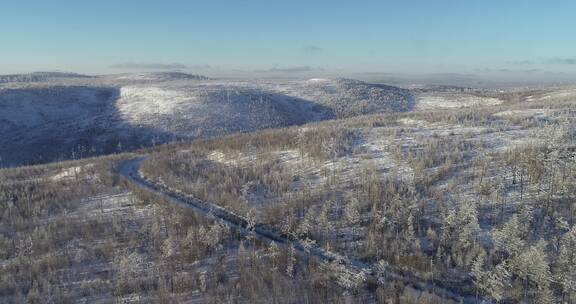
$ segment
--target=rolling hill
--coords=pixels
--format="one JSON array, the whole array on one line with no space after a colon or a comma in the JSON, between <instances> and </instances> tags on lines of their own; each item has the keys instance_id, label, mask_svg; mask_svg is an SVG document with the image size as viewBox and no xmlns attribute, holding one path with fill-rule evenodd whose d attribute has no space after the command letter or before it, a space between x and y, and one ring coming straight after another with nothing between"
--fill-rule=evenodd
<instances>
[{"instance_id":1,"label":"rolling hill","mask_svg":"<svg viewBox=\"0 0 576 304\"><path fill-rule=\"evenodd\" d=\"M400 88L346 79L318 79L291 81L254 80L246 81L214 80L201 76L182 73L155 73L88 76L64 73L32 73L34 74L0 76L0 112L0 166L13 166L38 163L125 151L172 141L215 136L302 124L310 122L375 113L408 111L414 107L414 99L409 91Z\"/></svg>"}]
</instances>

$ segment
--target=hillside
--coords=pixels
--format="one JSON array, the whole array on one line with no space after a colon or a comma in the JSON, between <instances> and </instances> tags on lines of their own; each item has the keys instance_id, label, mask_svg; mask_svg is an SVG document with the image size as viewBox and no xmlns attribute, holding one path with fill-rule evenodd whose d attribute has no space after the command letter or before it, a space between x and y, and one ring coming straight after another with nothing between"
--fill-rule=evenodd
<instances>
[{"instance_id":1,"label":"hillside","mask_svg":"<svg viewBox=\"0 0 576 304\"><path fill-rule=\"evenodd\" d=\"M277 303L467 303L498 302L553 303L576 297L573 289L576 242L576 105L573 88L522 91L493 96L459 93L440 100L447 92L426 92L434 101L412 111L380 113L159 146L141 152L0 170L0 282L0 302L42 302L41 298L57 302L141 302L248 303L271 299ZM85 107L95 111L111 97L119 109L118 125L128 121L147 123L150 129L156 124L179 126L167 118L183 111L200 111L200 105L223 102L217 82L197 83L203 90L187 82L144 88L136 83L120 89L75 87L72 93L62 90L57 95L73 102L82 95ZM255 102L260 108L271 107L278 100L249 90L253 82L224 83L237 89L240 103ZM58 111L56 99L43 99L43 114L12 116L27 128L34 128L42 117ZM305 81L281 88L285 91L304 91ZM217 109L242 110L233 102ZM89 115L79 109L71 108L77 116ZM153 113L140 111L152 107L160 107ZM239 98L248 95L258 96L252 101ZM144 105L128 107L137 101ZM272 86L267 81L258 87Z\"/></svg>"},{"instance_id":2,"label":"hillside","mask_svg":"<svg viewBox=\"0 0 576 304\"><path fill-rule=\"evenodd\" d=\"M239 81L211 80L201 76L181 73L157 73L112 75L93 77L78 77L72 74L51 74L12 75L4 78L22 82L9 82L0 86L0 166L9 166L38 163L125 151L172 141L214 136L301 124L309 122L374 113L409 111L414 105L413 97L408 91L398 88L349 80L273 81Z\"/></svg>"},{"instance_id":3,"label":"hillside","mask_svg":"<svg viewBox=\"0 0 576 304\"><path fill-rule=\"evenodd\" d=\"M306 126L252 133L165 147L146 157L140 169L143 178L181 197L193 197L217 205L266 229L294 237L313 248L321 248L342 258L343 264L362 264L378 277L396 273L395 279L415 288L423 286L437 295L445 289L459 294L462 302L553 303L562 298L576 299L570 284L575 279L574 262L576 246L576 105L574 90L562 89L549 92L524 91L517 100L508 96L507 101L485 96L455 95L442 99L443 94L434 94L434 100L421 109L407 113L386 113L325 122ZM437 303L424 297L412 303Z\"/></svg>"}]
</instances>

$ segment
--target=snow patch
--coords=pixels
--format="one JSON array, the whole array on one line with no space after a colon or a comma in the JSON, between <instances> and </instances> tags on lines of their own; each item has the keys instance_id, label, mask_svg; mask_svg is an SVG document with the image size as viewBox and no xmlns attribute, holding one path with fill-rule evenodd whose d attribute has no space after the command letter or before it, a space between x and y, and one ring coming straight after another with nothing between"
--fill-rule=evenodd
<instances>
[{"instance_id":1,"label":"snow patch","mask_svg":"<svg viewBox=\"0 0 576 304\"><path fill-rule=\"evenodd\" d=\"M503 117L516 117L523 118L532 117L545 118L548 116L549 110L545 109L523 109L521 110L508 110L500 112L493 114L494 116Z\"/></svg>"},{"instance_id":2,"label":"snow patch","mask_svg":"<svg viewBox=\"0 0 576 304\"><path fill-rule=\"evenodd\" d=\"M428 123L427 122L423 120L419 120L410 118L400 118L402 119L398 119L398 122L404 125L411 126L423 127L428 125Z\"/></svg>"},{"instance_id":3,"label":"snow patch","mask_svg":"<svg viewBox=\"0 0 576 304\"><path fill-rule=\"evenodd\" d=\"M120 98L117 103L120 113L124 116L132 120L142 120L150 117L150 115L168 115L176 113L180 105L187 101L192 101L190 96L187 96L179 91L165 89L157 87L130 87L121 87L120 94Z\"/></svg>"},{"instance_id":4,"label":"snow patch","mask_svg":"<svg viewBox=\"0 0 576 304\"><path fill-rule=\"evenodd\" d=\"M291 163L295 163L300 158L301 154L298 150L281 150L283 151L278 151L277 154L281 162Z\"/></svg>"},{"instance_id":5,"label":"snow patch","mask_svg":"<svg viewBox=\"0 0 576 304\"><path fill-rule=\"evenodd\" d=\"M565 89L563 90L553 91L542 96L542 97L538 99L544 101L551 100L572 100L576 99L576 89Z\"/></svg>"},{"instance_id":6,"label":"snow patch","mask_svg":"<svg viewBox=\"0 0 576 304\"><path fill-rule=\"evenodd\" d=\"M86 164L88 165L81 166L77 166L64 169L60 172L54 175L50 178L53 181L58 181L68 179L72 179L77 177L86 170L91 168L95 165L91 164Z\"/></svg>"},{"instance_id":7,"label":"snow patch","mask_svg":"<svg viewBox=\"0 0 576 304\"><path fill-rule=\"evenodd\" d=\"M329 79L319 78L313 78L306 81L313 83L322 82L327 82L331 81Z\"/></svg>"},{"instance_id":8,"label":"snow patch","mask_svg":"<svg viewBox=\"0 0 576 304\"><path fill-rule=\"evenodd\" d=\"M492 106L502 104L504 101L500 99L491 97L482 97L473 95L461 94L445 94L435 93L433 94L423 94L417 97L417 108L422 109L445 109L464 108L476 106Z\"/></svg>"}]
</instances>

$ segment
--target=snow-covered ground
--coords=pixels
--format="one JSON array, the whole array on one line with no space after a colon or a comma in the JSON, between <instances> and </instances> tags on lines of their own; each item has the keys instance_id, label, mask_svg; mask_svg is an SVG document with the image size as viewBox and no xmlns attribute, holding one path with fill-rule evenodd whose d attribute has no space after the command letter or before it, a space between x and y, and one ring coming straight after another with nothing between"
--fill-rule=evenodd
<instances>
[{"instance_id":1,"label":"snow-covered ground","mask_svg":"<svg viewBox=\"0 0 576 304\"><path fill-rule=\"evenodd\" d=\"M565 89L555 90L555 91L547 93L540 98L542 100L570 100L576 98L576 88L567 88Z\"/></svg>"},{"instance_id":2,"label":"snow-covered ground","mask_svg":"<svg viewBox=\"0 0 576 304\"><path fill-rule=\"evenodd\" d=\"M60 172L52 176L50 179L54 181L58 181L66 179L71 179L76 178L86 171L88 169L93 168L93 164L86 164L88 165L80 166L76 166L64 169Z\"/></svg>"},{"instance_id":3,"label":"snow-covered ground","mask_svg":"<svg viewBox=\"0 0 576 304\"><path fill-rule=\"evenodd\" d=\"M533 117L545 118L548 117L548 113L551 111L547 109L519 109L517 110L509 110L498 112L494 114L495 116L504 117L516 117L520 118Z\"/></svg>"},{"instance_id":4,"label":"snow-covered ground","mask_svg":"<svg viewBox=\"0 0 576 304\"><path fill-rule=\"evenodd\" d=\"M483 97L470 94L460 93L425 93L417 96L417 108L422 110L437 109L443 109L464 108L478 106L490 106L502 104L504 101L500 99L491 97Z\"/></svg>"}]
</instances>

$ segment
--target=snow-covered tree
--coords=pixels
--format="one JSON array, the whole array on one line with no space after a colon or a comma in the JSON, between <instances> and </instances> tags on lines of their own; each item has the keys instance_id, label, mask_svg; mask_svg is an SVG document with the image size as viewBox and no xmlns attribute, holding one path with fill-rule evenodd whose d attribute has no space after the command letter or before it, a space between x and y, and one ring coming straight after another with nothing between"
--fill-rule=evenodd
<instances>
[{"instance_id":1,"label":"snow-covered tree","mask_svg":"<svg viewBox=\"0 0 576 304\"><path fill-rule=\"evenodd\" d=\"M576 225L571 230L564 235L561 240L559 254L557 262L557 266L556 277L562 289L562 292L569 302L576 302Z\"/></svg>"},{"instance_id":2,"label":"snow-covered tree","mask_svg":"<svg viewBox=\"0 0 576 304\"><path fill-rule=\"evenodd\" d=\"M223 226L217 223L213 223L207 231L204 227L200 227L198 235L200 243L208 248L212 249L216 247L220 242L225 230Z\"/></svg>"},{"instance_id":3,"label":"snow-covered tree","mask_svg":"<svg viewBox=\"0 0 576 304\"><path fill-rule=\"evenodd\" d=\"M347 227L351 228L352 232L352 235L355 235L356 231L356 227L360 222L361 218L360 211L360 206L358 200L355 198L350 198L345 207L344 212L344 220Z\"/></svg>"},{"instance_id":4,"label":"snow-covered tree","mask_svg":"<svg viewBox=\"0 0 576 304\"><path fill-rule=\"evenodd\" d=\"M471 264L474 258L479 252L480 248L477 243L476 238L480 229L477 217L477 210L474 203L468 202L462 204L459 209L450 210L443 220L439 246L438 251L439 257L441 257L441 252L449 253L445 261L447 264L451 264L447 261L453 261L460 266L467 266Z\"/></svg>"},{"instance_id":5,"label":"snow-covered tree","mask_svg":"<svg viewBox=\"0 0 576 304\"><path fill-rule=\"evenodd\" d=\"M247 213L246 217L247 225L246 229L248 230L252 230L255 228L257 221L256 216L253 210L251 210Z\"/></svg>"},{"instance_id":6,"label":"snow-covered tree","mask_svg":"<svg viewBox=\"0 0 576 304\"><path fill-rule=\"evenodd\" d=\"M331 204L332 203L328 202L323 205L316 219L318 224L323 231L327 233L328 232L334 229L328 217L329 212Z\"/></svg>"},{"instance_id":7,"label":"snow-covered tree","mask_svg":"<svg viewBox=\"0 0 576 304\"><path fill-rule=\"evenodd\" d=\"M510 267L513 273L523 281L524 285L524 298L527 299L529 291L534 296L537 303L552 303L554 300L550 284L552 277L551 278L550 268L547 259L547 255L545 251L546 245L546 241L539 241L538 243L527 248L526 248L510 259Z\"/></svg>"},{"instance_id":8,"label":"snow-covered tree","mask_svg":"<svg viewBox=\"0 0 576 304\"><path fill-rule=\"evenodd\" d=\"M162 253L164 257L168 259L173 258L175 257L178 252L179 247L179 243L175 238L171 236L164 241L162 247Z\"/></svg>"},{"instance_id":9,"label":"snow-covered tree","mask_svg":"<svg viewBox=\"0 0 576 304\"><path fill-rule=\"evenodd\" d=\"M405 238L410 241L414 241L416 236L416 234L414 230L414 217L412 213L410 213L407 220L406 225L405 234Z\"/></svg>"},{"instance_id":10,"label":"snow-covered tree","mask_svg":"<svg viewBox=\"0 0 576 304\"><path fill-rule=\"evenodd\" d=\"M494 242L495 248L500 251L504 252L512 256L519 254L526 242L522 238L523 234L523 230L521 229L518 221L518 217L515 215L499 229L494 229L492 234Z\"/></svg>"},{"instance_id":11,"label":"snow-covered tree","mask_svg":"<svg viewBox=\"0 0 576 304\"><path fill-rule=\"evenodd\" d=\"M277 269L278 265L278 258L280 254L280 251L276 242L271 242L267 250L268 250L268 254L271 261L272 267L275 271Z\"/></svg>"},{"instance_id":12,"label":"snow-covered tree","mask_svg":"<svg viewBox=\"0 0 576 304\"><path fill-rule=\"evenodd\" d=\"M476 287L479 292L480 293L496 301L501 301L504 297L505 288L509 285L510 274L506 268L506 264L502 263L498 265L491 270L484 270L486 261L486 255L480 255L473 261L471 272Z\"/></svg>"},{"instance_id":13,"label":"snow-covered tree","mask_svg":"<svg viewBox=\"0 0 576 304\"><path fill-rule=\"evenodd\" d=\"M338 284L347 290L355 291L365 282L366 278L365 274L362 272L355 272L351 271L337 259L336 259L328 263L325 263L323 266L328 273L335 279Z\"/></svg>"},{"instance_id":14,"label":"snow-covered tree","mask_svg":"<svg viewBox=\"0 0 576 304\"><path fill-rule=\"evenodd\" d=\"M360 206L358 200L355 198L351 198L348 202L345 207L344 214L344 218L347 224L351 226L353 226L357 225L360 221Z\"/></svg>"},{"instance_id":15,"label":"snow-covered tree","mask_svg":"<svg viewBox=\"0 0 576 304\"><path fill-rule=\"evenodd\" d=\"M293 277L294 273L294 270L296 265L296 261L295 250L293 246L290 246L290 248L288 254L286 268L286 273L289 277Z\"/></svg>"},{"instance_id":16,"label":"snow-covered tree","mask_svg":"<svg viewBox=\"0 0 576 304\"><path fill-rule=\"evenodd\" d=\"M308 209L303 219L297 229L297 233L299 238L305 238L310 232L311 234L315 221L315 215L313 210L312 209Z\"/></svg>"}]
</instances>

